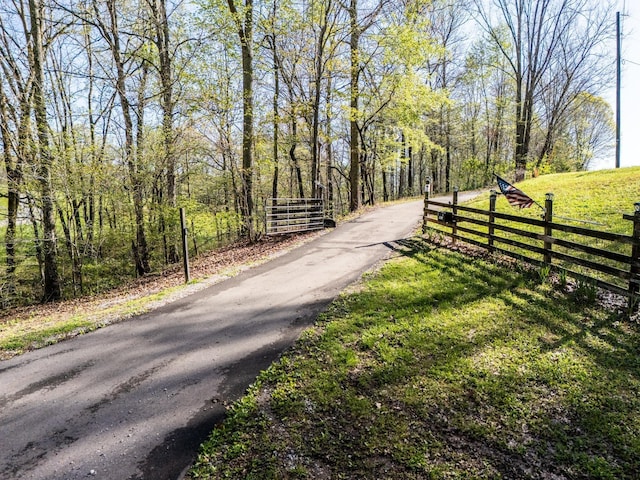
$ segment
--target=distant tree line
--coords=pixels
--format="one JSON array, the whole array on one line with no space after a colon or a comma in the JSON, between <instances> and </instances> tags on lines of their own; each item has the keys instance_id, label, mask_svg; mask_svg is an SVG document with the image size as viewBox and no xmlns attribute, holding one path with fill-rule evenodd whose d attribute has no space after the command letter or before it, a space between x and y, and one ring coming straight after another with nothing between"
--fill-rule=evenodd
<instances>
[{"instance_id":1,"label":"distant tree line","mask_svg":"<svg viewBox=\"0 0 640 480\"><path fill-rule=\"evenodd\" d=\"M205 250L205 238L227 241L240 235L255 241L262 228L264 203L271 197L322 197L331 213L340 214L368 204L421 194L427 178L436 192L489 185L495 171L521 181L527 174L584 169L611 146L612 108L599 96L610 83L613 67L608 52L613 20L611 4L590 0L7 0L0 5L0 147L4 168L0 191L0 228L4 237L0 298L3 304L58 299L102 290L133 274L146 275L178 260L178 207L187 207L192 241Z\"/></svg>"}]
</instances>

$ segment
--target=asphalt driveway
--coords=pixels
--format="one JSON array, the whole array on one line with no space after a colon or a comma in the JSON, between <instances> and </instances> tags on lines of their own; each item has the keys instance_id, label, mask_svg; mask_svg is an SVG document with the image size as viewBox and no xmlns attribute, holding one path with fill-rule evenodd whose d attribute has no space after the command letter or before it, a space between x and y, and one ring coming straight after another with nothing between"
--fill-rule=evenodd
<instances>
[{"instance_id":1,"label":"asphalt driveway","mask_svg":"<svg viewBox=\"0 0 640 480\"><path fill-rule=\"evenodd\" d=\"M198 447L224 415L226 405L241 396L259 372L275 360L344 288L388 254L393 241L407 237L419 224L423 202L415 201L374 210L303 246L258 267L139 317L0 363L0 479L154 479L177 479L193 460Z\"/></svg>"}]
</instances>

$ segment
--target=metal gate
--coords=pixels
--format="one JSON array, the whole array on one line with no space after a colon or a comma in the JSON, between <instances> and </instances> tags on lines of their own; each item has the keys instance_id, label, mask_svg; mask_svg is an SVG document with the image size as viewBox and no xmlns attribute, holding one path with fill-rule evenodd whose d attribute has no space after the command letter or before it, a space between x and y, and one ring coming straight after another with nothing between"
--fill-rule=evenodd
<instances>
[{"instance_id":1,"label":"metal gate","mask_svg":"<svg viewBox=\"0 0 640 480\"><path fill-rule=\"evenodd\" d=\"M272 235L283 234L316 230L324 228L324 209L323 200L318 198L307 199L295 198L270 198L265 206L266 216L266 235Z\"/></svg>"}]
</instances>

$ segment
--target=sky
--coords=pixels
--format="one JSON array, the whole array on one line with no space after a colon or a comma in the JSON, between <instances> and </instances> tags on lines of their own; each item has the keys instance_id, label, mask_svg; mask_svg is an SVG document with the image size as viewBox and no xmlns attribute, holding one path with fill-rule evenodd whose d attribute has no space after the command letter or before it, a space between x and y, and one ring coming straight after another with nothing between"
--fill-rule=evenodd
<instances>
[{"instance_id":1,"label":"sky","mask_svg":"<svg viewBox=\"0 0 640 480\"><path fill-rule=\"evenodd\" d=\"M622 46L622 60L621 107L621 144L621 156L620 161L621 167L640 165L640 0L620 0L618 4L618 10L622 13L622 28L623 33ZM600 160L590 168L596 169L615 168L615 149L612 149L611 157ZM616 99L615 86L604 96L610 103L615 112ZM612 43L612 55L616 54L615 37ZM612 27L615 33L615 18L612 18Z\"/></svg>"}]
</instances>

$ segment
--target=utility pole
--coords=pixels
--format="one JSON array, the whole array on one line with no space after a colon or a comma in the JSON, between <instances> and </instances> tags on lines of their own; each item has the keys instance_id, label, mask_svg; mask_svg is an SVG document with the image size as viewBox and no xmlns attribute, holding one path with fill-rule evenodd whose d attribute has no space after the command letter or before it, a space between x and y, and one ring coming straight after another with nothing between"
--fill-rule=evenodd
<instances>
[{"instance_id":1,"label":"utility pole","mask_svg":"<svg viewBox=\"0 0 640 480\"><path fill-rule=\"evenodd\" d=\"M617 48L616 69L617 75L616 80L616 151L615 168L620 168L620 132L621 88L621 35L620 12L616 12L616 36Z\"/></svg>"}]
</instances>

